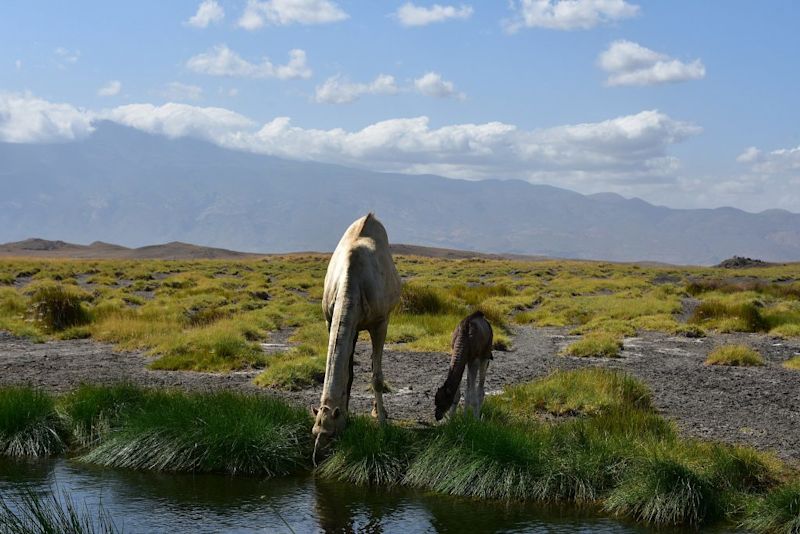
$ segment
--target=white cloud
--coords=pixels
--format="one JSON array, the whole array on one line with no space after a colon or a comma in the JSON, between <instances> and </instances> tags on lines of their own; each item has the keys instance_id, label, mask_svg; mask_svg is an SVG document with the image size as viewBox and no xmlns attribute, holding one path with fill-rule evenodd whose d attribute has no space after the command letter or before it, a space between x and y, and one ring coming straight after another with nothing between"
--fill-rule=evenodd
<instances>
[{"instance_id":1,"label":"white cloud","mask_svg":"<svg viewBox=\"0 0 800 534\"><path fill-rule=\"evenodd\" d=\"M19 59L18 58L15 62L15 66L18 71L22 69L22 65L23 65L22 61Z\"/></svg>"},{"instance_id":2,"label":"white cloud","mask_svg":"<svg viewBox=\"0 0 800 534\"><path fill-rule=\"evenodd\" d=\"M93 130L91 113L68 104L53 103L33 96L29 93L0 93L0 142L29 143L68 141L81 138L89 134Z\"/></svg>"},{"instance_id":3,"label":"white cloud","mask_svg":"<svg viewBox=\"0 0 800 534\"><path fill-rule=\"evenodd\" d=\"M122 86L121 82L117 80L111 80L97 90L97 95L100 96L106 97L118 95L120 93Z\"/></svg>"},{"instance_id":4,"label":"white cloud","mask_svg":"<svg viewBox=\"0 0 800 534\"><path fill-rule=\"evenodd\" d=\"M64 68L66 67L66 64L74 64L79 60L80 56L80 50L70 50L63 47L59 47L54 50L54 52L58 59L58 63L59 67Z\"/></svg>"},{"instance_id":5,"label":"white cloud","mask_svg":"<svg viewBox=\"0 0 800 534\"><path fill-rule=\"evenodd\" d=\"M165 99L175 101L195 101L201 99L203 94L203 89L198 86L176 82L168 82L165 86L161 94Z\"/></svg>"},{"instance_id":6,"label":"white cloud","mask_svg":"<svg viewBox=\"0 0 800 534\"><path fill-rule=\"evenodd\" d=\"M334 2L330 0L270 0L264 1L248 0L244 11L238 22L239 26L247 30L256 30L267 24L284 26L294 24L309 25L333 23L347 19L348 15Z\"/></svg>"},{"instance_id":7,"label":"white cloud","mask_svg":"<svg viewBox=\"0 0 800 534\"><path fill-rule=\"evenodd\" d=\"M318 103L337 104L349 103L354 101L364 95L393 95L399 91L393 76L384 74L380 74L371 83L355 83L351 82L339 75L328 78L323 84L316 87L314 101Z\"/></svg>"},{"instance_id":8,"label":"white cloud","mask_svg":"<svg viewBox=\"0 0 800 534\"><path fill-rule=\"evenodd\" d=\"M514 14L511 20L506 22L506 29L510 32L515 32L522 28L542 28L562 30L587 29L603 24L636 16L639 12L639 6L631 4L623 0L511 0L510 4Z\"/></svg>"},{"instance_id":9,"label":"white cloud","mask_svg":"<svg viewBox=\"0 0 800 534\"><path fill-rule=\"evenodd\" d=\"M429 72L414 80L415 89L420 93L426 96L442 98L453 98L464 99L465 95L455 90L454 82L444 80L440 74L435 72Z\"/></svg>"},{"instance_id":10,"label":"white cloud","mask_svg":"<svg viewBox=\"0 0 800 534\"><path fill-rule=\"evenodd\" d=\"M225 143L227 136L255 127L255 123L247 117L223 108L213 107L200 107L176 103L168 103L161 106L155 106L151 104L134 104L117 107L97 114L97 118L112 121L151 133L164 135L173 138L185 136L197 137L221 144Z\"/></svg>"},{"instance_id":11,"label":"white cloud","mask_svg":"<svg viewBox=\"0 0 800 534\"><path fill-rule=\"evenodd\" d=\"M625 40L614 41L599 57L598 64L609 76L606 83L610 86L633 85L652 85L700 79L705 77L705 68L700 58L688 63L671 58L665 54L659 53L633 42Z\"/></svg>"},{"instance_id":12,"label":"white cloud","mask_svg":"<svg viewBox=\"0 0 800 534\"><path fill-rule=\"evenodd\" d=\"M250 78L276 78L284 80L301 78L306 79L311 77L312 71L306 64L306 55L304 51L299 49L294 49L289 52L289 62L285 65L275 65L267 58L263 58L261 62L257 64L249 62L230 49L225 44L216 46L207 52L194 56L187 61L186 67L195 72L216 76L224 76Z\"/></svg>"},{"instance_id":13,"label":"white cloud","mask_svg":"<svg viewBox=\"0 0 800 534\"><path fill-rule=\"evenodd\" d=\"M294 126L288 117L279 117L261 125L238 113L222 108L170 103L159 106L148 104L132 104L91 113L65 104L53 104L29 95L2 94L0 98L0 140L26 142L64 141L82 137L91 132L93 120L110 120L148 132L172 137L189 136L198 137L229 148L295 159L334 163L375 170L417 173L430 172L461 178L517 178L583 189L617 189L674 183L679 161L667 152L671 146L699 133L700 128L653 110L593 123L576 124L536 130L523 130L512 124L498 122L456 124L432 127L428 117L400 118L381 121L353 131L337 128L325 130Z\"/></svg>"},{"instance_id":14,"label":"white cloud","mask_svg":"<svg viewBox=\"0 0 800 534\"><path fill-rule=\"evenodd\" d=\"M204 0L198 7L196 13L185 22L186 25L198 28L207 28L210 24L221 22L224 18L224 10L220 4L215 0Z\"/></svg>"},{"instance_id":15,"label":"white cloud","mask_svg":"<svg viewBox=\"0 0 800 534\"><path fill-rule=\"evenodd\" d=\"M424 26L435 23L453 19L468 19L473 13L473 7L466 5L455 6L435 4L429 7L417 6L411 2L407 2L398 8L395 15L401 25L409 27L414 26Z\"/></svg>"},{"instance_id":16,"label":"white cloud","mask_svg":"<svg viewBox=\"0 0 800 534\"><path fill-rule=\"evenodd\" d=\"M796 182L800 182L800 146L792 148L786 148L765 152L755 147L750 147L737 157L738 162L748 165L752 173L774 177L779 177L788 178Z\"/></svg>"}]
</instances>

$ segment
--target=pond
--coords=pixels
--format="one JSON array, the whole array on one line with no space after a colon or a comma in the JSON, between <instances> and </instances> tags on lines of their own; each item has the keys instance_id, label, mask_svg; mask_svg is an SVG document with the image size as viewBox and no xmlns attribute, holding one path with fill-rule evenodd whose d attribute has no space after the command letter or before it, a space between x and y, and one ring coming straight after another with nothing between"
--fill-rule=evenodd
<instances>
[{"instance_id":1,"label":"pond","mask_svg":"<svg viewBox=\"0 0 800 534\"><path fill-rule=\"evenodd\" d=\"M63 459L24 462L0 460L0 494L8 498L25 485L41 491L56 487L69 493L73 500L94 510L100 501L118 527L129 533L186 532L260 532L291 533L324 532L411 533L415 532L592 533L630 533L649 532L646 528L599 516L595 512L564 508L479 501L449 497L404 489L391 491L323 481L308 475L267 480L243 477L137 472L99 468Z\"/></svg>"}]
</instances>

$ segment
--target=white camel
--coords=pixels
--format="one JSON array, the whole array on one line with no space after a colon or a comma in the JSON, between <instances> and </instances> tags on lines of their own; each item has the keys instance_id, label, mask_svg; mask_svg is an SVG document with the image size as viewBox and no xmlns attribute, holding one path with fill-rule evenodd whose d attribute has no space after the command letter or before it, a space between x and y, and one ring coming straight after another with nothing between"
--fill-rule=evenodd
<instances>
[{"instance_id":1,"label":"white camel","mask_svg":"<svg viewBox=\"0 0 800 534\"><path fill-rule=\"evenodd\" d=\"M315 422L312 432L315 437L314 461L319 447L325 447L329 441L345 428L353 376L353 356L358 333L363 330L369 331L372 344L372 387L375 397L372 414L383 424L387 416L382 396L385 387L381 365L384 344L390 314L400 299L401 283L391 256L386 230L371 212L351 224L341 239L330 260L325 278L322 305L329 332L329 341L324 382L318 410L314 408Z\"/></svg>"}]
</instances>

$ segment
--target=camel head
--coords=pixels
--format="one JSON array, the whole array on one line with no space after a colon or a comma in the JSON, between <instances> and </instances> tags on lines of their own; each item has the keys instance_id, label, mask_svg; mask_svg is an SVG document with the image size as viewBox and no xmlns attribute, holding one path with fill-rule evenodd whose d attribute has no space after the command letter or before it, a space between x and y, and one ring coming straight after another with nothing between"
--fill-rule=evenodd
<instances>
[{"instance_id":1,"label":"camel head","mask_svg":"<svg viewBox=\"0 0 800 534\"><path fill-rule=\"evenodd\" d=\"M315 422L312 431L315 441L313 461L316 466L317 452L324 452L330 444L334 437L340 433L344 429L346 421L346 416L339 407L331 408L324 404L318 409L312 407L312 412L315 418Z\"/></svg>"},{"instance_id":2,"label":"camel head","mask_svg":"<svg viewBox=\"0 0 800 534\"><path fill-rule=\"evenodd\" d=\"M455 393L455 389L446 382L444 385L437 389L435 396L435 419L438 421L442 419L444 415L453 404Z\"/></svg>"}]
</instances>

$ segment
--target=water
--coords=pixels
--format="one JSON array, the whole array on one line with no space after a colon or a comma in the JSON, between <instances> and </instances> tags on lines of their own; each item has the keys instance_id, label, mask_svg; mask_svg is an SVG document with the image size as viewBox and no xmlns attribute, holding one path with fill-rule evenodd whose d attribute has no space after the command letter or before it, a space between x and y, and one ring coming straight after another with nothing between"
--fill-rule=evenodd
<instances>
[{"instance_id":1,"label":"water","mask_svg":"<svg viewBox=\"0 0 800 534\"><path fill-rule=\"evenodd\" d=\"M519 504L510 505L441 496L406 489L391 491L326 482L309 476L264 480L254 478L180 474L148 473L99 468L63 459L31 462L14 462L0 459L0 495L11 497L23 484L37 489L60 488L69 492L73 500L94 510L100 501L118 526L131 533L273 532L277 533L336 532L401 533L428 532L490 533L629 533L648 532L645 528L569 508L562 509Z\"/></svg>"}]
</instances>

